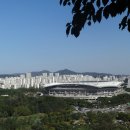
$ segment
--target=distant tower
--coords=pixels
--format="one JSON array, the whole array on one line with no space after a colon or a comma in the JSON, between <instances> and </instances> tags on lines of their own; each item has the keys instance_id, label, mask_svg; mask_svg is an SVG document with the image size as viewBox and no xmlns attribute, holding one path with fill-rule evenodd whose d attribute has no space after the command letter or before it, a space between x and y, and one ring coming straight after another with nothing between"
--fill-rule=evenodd
<instances>
[{"instance_id":1,"label":"distant tower","mask_svg":"<svg viewBox=\"0 0 130 130\"><path fill-rule=\"evenodd\" d=\"M55 76L58 77L59 77L59 73L55 73Z\"/></svg>"},{"instance_id":2,"label":"distant tower","mask_svg":"<svg viewBox=\"0 0 130 130\"><path fill-rule=\"evenodd\" d=\"M21 79L24 79L25 77L24 73L23 75L22 73L20 76Z\"/></svg>"},{"instance_id":3,"label":"distant tower","mask_svg":"<svg viewBox=\"0 0 130 130\"><path fill-rule=\"evenodd\" d=\"M53 73L49 73L49 76L52 77L53 77Z\"/></svg>"},{"instance_id":4,"label":"distant tower","mask_svg":"<svg viewBox=\"0 0 130 130\"><path fill-rule=\"evenodd\" d=\"M130 77L128 77L128 88L130 88Z\"/></svg>"},{"instance_id":5,"label":"distant tower","mask_svg":"<svg viewBox=\"0 0 130 130\"><path fill-rule=\"evenodd\" d=\"M26 78L31 78L31 73L26 73Z\"/></svg>"},{"instance_id":6,"label":"distant tower","mask_svg":"<svg viewBox=\"0 0 130 130\"><path fill-rule=\"evenodd\" d=\"M43 73L43 75L42 73L43 77L47 77L47 73Z\"/></svg>"}]
</instances>

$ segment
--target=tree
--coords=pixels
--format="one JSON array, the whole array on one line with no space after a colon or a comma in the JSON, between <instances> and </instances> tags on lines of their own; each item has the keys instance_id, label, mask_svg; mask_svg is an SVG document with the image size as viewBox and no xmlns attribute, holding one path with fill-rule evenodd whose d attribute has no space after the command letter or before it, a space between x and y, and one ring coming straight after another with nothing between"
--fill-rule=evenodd
<instances>
[{"instance_id":1,"label":"tree","mask_svg":"<svg viewBox=\"0 0 130 130\"><path fill-rule=\"evenodd\" d=\"M31 115L31 113L30 109L26 106L19 106L15 108L14 113L15 116L26 116Z\"/></svg>"},{"instance_id":2,"label":"tree","mask_svg":"<svg viewBox=\"0 0 130 130\"><path fill-rule=\"evenodd\" d=\"M42 123L40 119L36 119L33 125L32 126L32 130L43 130L42 127Z\"/></svg>"},{"instance_id":3,"label":"tree","mask_svg":"<svg viewBox=\"0 0 130 130\"><path fill-rule=\"evenodd\" d=\"M99 24L102 20L104 16L105 19L107 19L110 17L115 17L118 15L125 14L120 23L119 24L119 29L123 30L124 29L127 27L127 28L130 33L130 0L60 0L60 5L66 6L67 5L72 6L72 13L73 15L72 22L67 23L66 26L66 32L67 36L71 33L72 36L73 34L76 38L77 37L79 36L82 29L84 28L85 24L89 26L93 24L94 23L99 22Z\"/></svg>"}]
</instances>

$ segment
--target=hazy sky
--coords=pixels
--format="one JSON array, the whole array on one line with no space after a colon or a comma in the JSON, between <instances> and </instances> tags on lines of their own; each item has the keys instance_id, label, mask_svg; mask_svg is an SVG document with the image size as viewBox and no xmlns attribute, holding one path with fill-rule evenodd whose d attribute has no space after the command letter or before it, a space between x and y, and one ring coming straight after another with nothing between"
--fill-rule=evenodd
<instances>
[{"instance_id":1,"label":"hazy sky","mask_svg":"<svg viewBox=\"0 0 130 130\"><path fill-rule=\"evenodd\" d=\"M81 33L80 37L76 38L72 36L66 37L65 30L65 26L67 22L71 21L71 11L69 7L63 7L59 5L59 0L0 0L0 73L9 73L33 71L42 70L46 69L52 71L66 68L81 72L106 72L116 74L130 74L130 33L126 30L122 31L118 29L118 25L121 19L121 16L115 19L105 20L100 24L96 24L90 27L85 28Z\"/></svg>"}]
</instances>

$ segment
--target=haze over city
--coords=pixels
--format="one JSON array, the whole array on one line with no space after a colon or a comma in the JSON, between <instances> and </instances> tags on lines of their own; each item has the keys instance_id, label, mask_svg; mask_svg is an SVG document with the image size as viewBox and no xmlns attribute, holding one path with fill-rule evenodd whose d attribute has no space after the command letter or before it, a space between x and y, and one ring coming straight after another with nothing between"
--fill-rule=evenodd
<instances>
[{"instance_id":1,"label":"haze over city","mask_svg":"<svg viewBox=\"0 0 130 130\"><path fill-rule=\"evenodd\" d=\"M115 74L130 74L130 50L129 52L130 44L130 35L127 30L122 31L118 29L118 25L122 17L118 17L114 19L104 20L100 24L96 24L90 27L84 28L81 34L78 38L71 36L67 37L65 33L66 25L67 22L71 21L72 17L71 10L69 7L63 7L59 5L59 0L54 1L42 0L24 0L20 1L16 0L5 0L0 2L0 46L0 57L1 61L0 66L0 74L10 73L27 72L43 70L47 70L54 71L66 68L79 72L105 72Z\"/></svg>"}]
</instances>

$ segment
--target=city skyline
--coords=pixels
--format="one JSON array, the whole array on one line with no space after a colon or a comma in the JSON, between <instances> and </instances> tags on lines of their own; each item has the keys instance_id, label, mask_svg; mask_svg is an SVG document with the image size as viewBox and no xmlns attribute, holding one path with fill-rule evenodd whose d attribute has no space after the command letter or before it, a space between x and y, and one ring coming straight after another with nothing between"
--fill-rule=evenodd
<instances>
[{"instance_id":1,"label":"city skyline","mask_svg":"<svg viewBox=\"0 0 130 130\"><path fill-rule=\"evenodd\" d=\"M26 1L26 0L21 1L13 0L6 0L0 2L0 18L1 16L0 25L0 46L1 44L0 53L0 57L1 61L0 68L0 74L21 73L35 71L45 70L49 70L53 72L62 69L67 68L79 72L96 72L118 74L130 74L130 50L129 52L130 46L129 40L130 42L129 32L126 30L122 31L118 29L118 25L122 17L118 17L114 19L105 20L100 24L95 24L94 26L85 28L84 29L81 34L78 38L71 36L67 37L65 33L65 24L71 20L71 11L69 7L63 7L59 5L59 0L55 1L39 0L40 1L30 0Z\"/></svg>"},{"instance_id":2,"label":"city skyline","mask_svg":"<svg viewBox=\"0 0 130 130\"><path fill-rule=\"evenodd\" d=\"M19 76L14 77L10 77L0 78L0 88L7 89L11 89L11 88L15 89L24 88L28 88L32 87L37 88L42 88L44 89L46 94L50 96L67 97L76 97L82 99L80 98L92 99L96 99L99 97L107 97L105 96L111 97L115 95L120 94L124 91L123 90L124 79L126 79L126 77L119 77L112 75L108 75L110 76L105 75L102 77L96 76L96 77L89 75L77 74L69 75L57 73L45 73L45 72L38 76L32 76L32 74L30 73L22 74Z\"/></svg>"},{"instance_id":3,"label":"city skyline","mask_svg":"<svg viewBox=\"0 0 130 130\"><path fill-rule=\"evenodd\" d=\"M58 72L52 73L53 72L46 73L48 72L44 72L38 75L35 75L35 76L28 72L28 73L12 76L0 77L0 88L8 88L10 89L12 87L16 89L19 88L23 87L27 88L31 87L35 87L39 88L40 87L44 87L44 85L56 83L80 83L91 82L89 83L95 82L97 85L97 82L103 82L101 83L105 82L105 84L110 81L110 82L114 82L119 81L123 82L126 77L127 76L121 76L121 77L113 75L103 75L101 76L97 75L97 76L85 74L67 74L62 74Z\"/></svg>"},{"instance_id":4,"label":"city skyline","mask_svg":"<svg viewBox=\"0 0 130 130\"><path fill-rule=\"evenodd\" d=\"M64 69L60 69L58 70L52 71L48 69L37 70L27 71L19 72L5 73L0 73L0 76L9 75L9 77L14 75L15 76L16 75L17 76L21 74L31 73L35 75L37 75L38 72L38 75L44 73L49 73L47 74L51 73L55 73L53 74L57 73L61 73L61 75L67 74L65 75L69 74L67 75L75 74L73 75L77 74L90 75L96 74L96 75L100 74L99 75L105 74L103 75L113 75L126 76L130 76L129 74L114 73L104 72L98 72L94 71L96 72L92 71L77 71L73 69L73 70L66 68L62 68ZM37 74L34 74L35 73Z\"/></svg>"}]
</instances>

